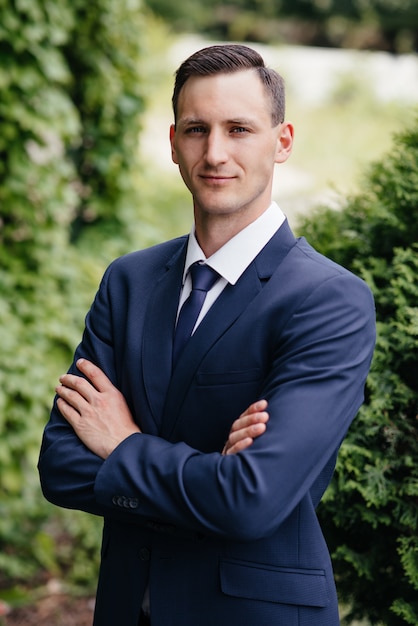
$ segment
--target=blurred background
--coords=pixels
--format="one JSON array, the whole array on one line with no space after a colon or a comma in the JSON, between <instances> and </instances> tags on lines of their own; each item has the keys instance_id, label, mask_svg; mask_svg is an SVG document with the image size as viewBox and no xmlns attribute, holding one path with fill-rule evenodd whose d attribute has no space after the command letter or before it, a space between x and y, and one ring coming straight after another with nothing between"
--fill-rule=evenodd
<instances>
[{"instance_id":1,"label":"blurred background","mask_svg":"<svg viewBox=\"0 0 418 626\"><path fill-rule=\"evenodd\" d=\"M293 227L297 225L297 215L322 202L337 204L339 196L354 192L360 186L362 172L367 164L380 156L390 146L393 133L402 129L408 121L412 121L418 98L418 57L413 53L400 55L379 51L364 51L339 48L250 42L262 55L268 65L280 72L286 80L287 98L287 118L295 124L295 145L291 160L277 168L274 195L286 213ZM162 61L160 90L153 94L144 116L144 126L140 139L140 153L143 161L178 179L177 167L172 163L167 129L172 121L172 113L167 104L170 99L174 72L181 62L192 52L217 41L195 34L185 34L170 45ZM190 206L187 202L187 215L190 216Z\"/></svg>"},{"instance_id":2,"label":"blurred background","mask_svg":"<svg viewBox=\"0 0 418 626\"><path fill-rule=\"evenodd\" d=\"M418 5L415 0L208 0L204 4L190 0L12 0L0 4L0 625L45 624L65 626L91 624L101 536L101 521L81 513L56 509L41 498L36 467L41 437L58 378L68 367L82 331L84 319L106 265L116 256L188 232L192 223L191 200L171 160L168 133L172 119L171 94L175 69L193 51L215 42L238 41L254 46L284 77L287 85L287 117L295 124L296 140L291 160L277 169L273 194L297 233L307 234L312 244L363 276L375 291L381 338L364 409L341 454L335 481L320 511L326 535L333 553L342 612L347 624L393 626L418 623L418 493L416 416L418 412L416 342L418 334L418 296L416 284L418 227Z\"/></svg>"}]
</instances>

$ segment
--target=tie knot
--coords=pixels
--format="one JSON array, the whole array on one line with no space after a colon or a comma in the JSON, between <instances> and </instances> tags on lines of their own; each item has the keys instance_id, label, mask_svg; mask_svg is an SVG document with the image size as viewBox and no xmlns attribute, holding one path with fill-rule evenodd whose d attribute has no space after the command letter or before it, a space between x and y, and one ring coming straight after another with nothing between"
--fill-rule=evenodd
<instances>
[{"instance_id":1,"label":"tie knot","mask_svg":"<svg viewBox=\"0 0 418 626\"><path fill-rule=\"evenodd\" d=\"M207 265L196 262L190 268L191 277L192 283L192 289L206 292L210 290L215 283L219 277L219 274L213 269Z\"/></svg>"}]
</instances>

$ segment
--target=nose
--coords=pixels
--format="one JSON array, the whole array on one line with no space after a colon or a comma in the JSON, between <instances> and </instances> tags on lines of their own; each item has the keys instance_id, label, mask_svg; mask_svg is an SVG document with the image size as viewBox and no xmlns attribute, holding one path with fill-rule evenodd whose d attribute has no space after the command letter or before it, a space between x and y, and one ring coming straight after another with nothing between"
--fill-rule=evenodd
<instances>
[{"instance_id":1,"label":"nose","mask_svg":"<svg viewBox=\"0 0 418 626\"><path fill-rule=\"evenodd\" d=\"M213 129L208 133L205 157L208 165L214 167L226 162L228 160L227 145L227 139L221 130Z\"/></svg>"}]
</instances>

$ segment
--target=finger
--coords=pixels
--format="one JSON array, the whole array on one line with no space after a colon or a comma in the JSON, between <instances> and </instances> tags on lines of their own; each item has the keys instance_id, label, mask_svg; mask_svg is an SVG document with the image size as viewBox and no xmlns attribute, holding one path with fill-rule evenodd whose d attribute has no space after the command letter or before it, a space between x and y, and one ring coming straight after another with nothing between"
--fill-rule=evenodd
<instances>
[{"instance_id":1,"label":"finger","mask_svg":"<svg viewBox=\"0 0 418 626\"><path fill-rule=\"evenodd\" d=\"M237 453L242 451L246 449L252 445L253 441L253 439L249 437L246 438L241 440L232 446L230 447L225 446L223 453L223 455L237 454Z\"/></svg>"},{"instance_id":2,"label":"finger","mask_svg":"<svg viewBox=\"0 0 418 626\"><path fill-rule=\"evenodd\" d=\"M264 413L268 405L267 401L264 398L250 405L240 416L235 422L236 426L241 429L243 422L242 420L247 420L247 423L254 423L250 420L251 416L255 416L259 413Z\"/></svg>"},{"instance_id":3,"label":"finger","mask_svg":"<svg viewBox=\"0 0 418 626\"><path fill-rule=\"evenodd\" d=\"M70 406L74 408L80 415L84 406L88 403L88 399L77 390L73 389L72 387L62 384L57 386L55 390L58 396ZM83 380L78 377L74 377L80 380ZM92 386L85 381L87 385Z\"/></svg>"},{"instance_id":4,"label":"finger","mask_svg":"<svg viewBox=\"0 0 418 626\"><path fill-rule=\"evenodd\" d=\"M94 387L97 391L102 392L107 391L114 386L108 377L104 373L102 370L89 360L83 358L77 359L76 365L79 371L84 374Z\"/></svg>"},{"instance_id":5,"label":"finger","mask_svg":"<svg viewBox=\"0 0 418 626\"><path fill-rule=\"evenodd\" d=\"M57 406L60 412L63 416L70 424L74 428L76 424L80 417L80 415L77 410L60 397L57 401Z\"/></svg>"},{"instance_id":6,"label":"finger","mask_svg":"<svg viewBox=\"0 0 418 626\"><path fill-rule=\"evenodd\" d=\"M244 450L252 444L254 439L258 437L264 433L267 425L260 423L230 434L222 452L223 455Z\"/></svg>"},{"instance_id":7,"label":"finger","mask_svg":"<svg viewBox=\"0 0 418 626\"><path fill-rule=\"evenodd\" d=\"M232 424L230 433L241 430L250 426L254 424L261 423L265 423L269 420L269 415L266 411L256 412L257 413L245 414L245 413Z\"/></svg>"},{"instance_id":8,"label":"finger","mask_svg":"<svg viewBox=\"0 0 418 626\"><path fill-rule=\"evenodd\" d=\"M261 399L254 403L249 406L239 417L243 417L254 413L259 412L265 411L268 405L268 403L265 399Z\"/></svg>"},{"instance_id":9,"label":"finger","mask_svg":"<svg viewBox=\"0 0 418 626\"><path fill-rule=\"evenodd\" d=\"M88 402L92 401L94 394L97 394L95 387L87 380L78 375L68 374L63 374L59 379L61 385L56 388L56 392L63 397L67 390L71 390L82 398Z\"/></svg>"},{"instance_id":10,"label":"finger","mask_svg":"<svg viewBox=\"0 0 418 626\"><path fill-rule=\"evenodd\" d=\"M229 434L227 445L233 446L238 442L246 438L250 438L253 439L263 434L266 430L266 423L256 423L258 424L253 424L237 431L233 432Z\"/></svg>"}]
</instances>

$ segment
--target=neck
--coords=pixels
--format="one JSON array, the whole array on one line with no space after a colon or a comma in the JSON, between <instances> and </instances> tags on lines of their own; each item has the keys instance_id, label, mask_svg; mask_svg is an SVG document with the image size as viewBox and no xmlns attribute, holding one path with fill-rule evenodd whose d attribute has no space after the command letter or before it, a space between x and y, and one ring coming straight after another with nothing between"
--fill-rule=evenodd
<instances>
[{"instance_id":1,"label":"neck","mask_svg":"<svg viewBox=\"0 0 418 626\"><path fill-rule=\"evenodd\" d=\"M257 219L264 211L256 215L247 216L247 219L243 219L243 215L231 214L233 215L211 215L206 214L202 216L195 211L195 232L197 240L207 259L216 252L242 230Z\"/></svg>"}]
</instances>

